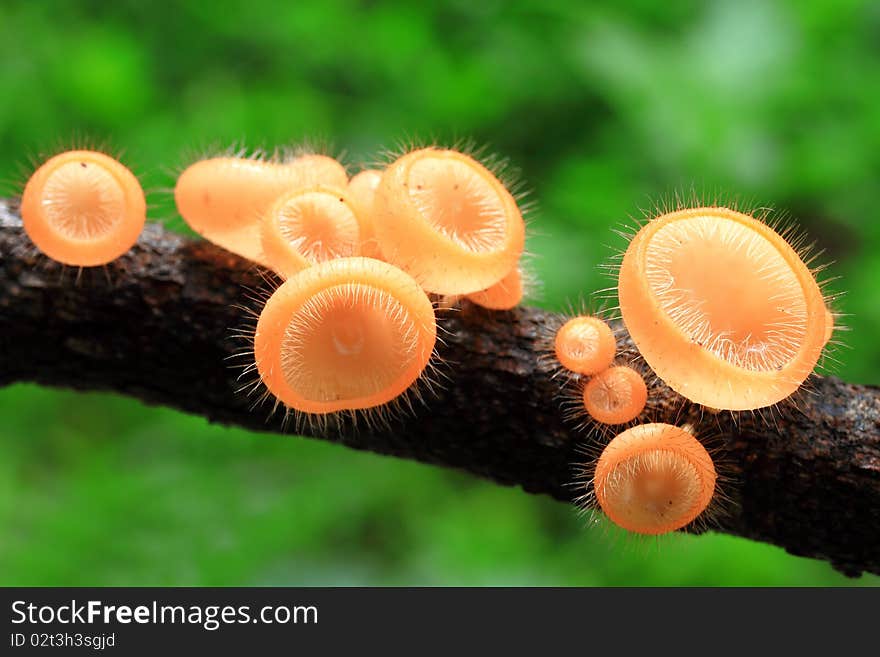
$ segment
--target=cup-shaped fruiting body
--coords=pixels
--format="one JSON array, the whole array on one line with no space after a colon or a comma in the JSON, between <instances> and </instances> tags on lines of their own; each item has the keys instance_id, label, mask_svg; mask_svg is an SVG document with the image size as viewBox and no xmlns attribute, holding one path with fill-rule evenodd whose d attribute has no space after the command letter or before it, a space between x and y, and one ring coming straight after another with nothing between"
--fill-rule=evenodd
<instances>
[{"instance_id":1,"label":"cup-shaped fruiting body","mask_svg":"<svg viewBox=\"0 0 880 657\"><path fill-rule=\"evenodd\" d=\"M274 271L287 278L312 265L331 259L360 255L361 239L359 212L343 189L318 185L283 193L272 205L260 223L260 227L264 259Z\"/></svg>"},{"instance_id":2,"label":"cup-shaped fruiting body","mask_svg":"<svg viewBox=\"0 0 880 657\"><path fill-rule=\"evenodd\" d=\"M596 500L609 519L619 526L636 533L653 535L662 534L682 528L692 522L707 508L713 497L717 476L712 459L703 445L686 429L667 424L657 423L635 426L617 435L603 451L596 465L593 483Z\"/></svg>"},{"instance_id":3,"label":"cup-shaped fruiting body","mask_svg":"<svg viewBox=\"0 0 880 657\"><path fill-rule=\"evenodd\" d=\"M794 249L768 225L748 215L718 206L675 211L652 220L639 231L627 248L619 273L618 292L623 320L645 360L670 387L692 401L721 410L745 410L761 408L779 402L797 390L816 365L824 345L826 314L823 295L812 273Z\"/></svg>"},{"instance_id":4,"label":"cup-shaped fruiting body","mask_svg":"<svg viewBox=\"0 0 880 657\"><path fill-rule=\"evenodd\" d=\"M238 255L268 266L263 254L259 226L260 220L275 200L286 191L302 187L322 184L345 188L348 179L341 164L326 156L310 154L300 156L288 162L281 162L239 157L218 157L201 160L187 167L176 181L175 200L179 212L190 227L208 240Z\"/></svg>"},{"instance_id":5,"label":"cup-shaped fruiting body","mask_svg":"<svg viewBox=\"0 0 880 657\"><path fill-rule=\"evenodd\" d=\"M388 166L376 191L374 220L377 237L384 257L413 275L427 291L445 295L461 295L485 290L499 281L516 266L524 247L525 228L522 215L513 196L491 172L473 158L457 151L427 148L409 152Z\"/></svg>"},{"instance_id":6,"label":"cup-shaped fruiting body","mask_svg":"<svg viewBox=\"0 0 880 657\"><path fill-rule=\"evenodd\" d=\"M436 324L432 304L424 291L409 275L390 264L367 258L344 258L327 261L304 270L284 282L268 300L259 317L255 336L254 349L258 374L271 393L288 407L305 413L324 414L346 410L368 409L388 403L404 393L419 377L429 363L436 340Z\"/></svg>"},{"instance_id":7,"label":"cup-shaped fruiting body","mask_svg":"<svg viewBox=\"0 0 880 657\"><path fill-rule=\"evenodd\" d=\"M38 248L49 257L61 263L77 266L93 266L105 264L122 255L134 245L143 228L146 217L146 201L141 185L129 169L110 156L96 151L76 150L56 155L40 166L27 182L22 196L21 213L24 229Z\"/></svg>"},{"instance_id":8,"label":"cup-shaped fruiting body","mask_svg":"<svg viewBox=\"0 0 880 657\"><path fill-rule=\"evenodd\" d=\"M383 173L377 170L368 169L360 172L352 177L348 184L348 190L350 198L359 209L359 215L361 219L362 236L361 251L364 256L381 259L382 255L373 226L373 219L375 195Z\"/></svg>"},{"instance_id":9,"label":"cup-shaped fruiting body","mask_svg":"<svg viewBox=\"0 0 880 657\"><path fill-rule=\"evenodd\" d=\"M595 316L578 316L569 320L559 328L554 339L554 350L556 358L563 367L573 372L586 375L596 374L610 367L615 355L616 341L613 332L608 324Z\"/></svg>"},{"instance_id":10,"label":"cup-shaped fruiting body","mask_svg":"<svg viewBox=\"0 0 880 657\"><path fill-rule=\"evenodd\" d=\"M521 303L524 293L524 287L522 273L519 267L515 268L498 282L485 290L467 295L467 299L480 306L494 310L509 310Z\"/></svg>"},{"instance_id":11,"label":"cup-shaped fruiting body","mask_svg":"<svg viewBox=\"0 0 880 657\"><path fill-rule=\"evenodd\" d=\"M647 401L647 389L643 376L628 366L615 366L602 371L589 380L583 390L583 405L593 419L604 424L625 424L639 416L644 409Z\"/></svg>"}]
</instances>

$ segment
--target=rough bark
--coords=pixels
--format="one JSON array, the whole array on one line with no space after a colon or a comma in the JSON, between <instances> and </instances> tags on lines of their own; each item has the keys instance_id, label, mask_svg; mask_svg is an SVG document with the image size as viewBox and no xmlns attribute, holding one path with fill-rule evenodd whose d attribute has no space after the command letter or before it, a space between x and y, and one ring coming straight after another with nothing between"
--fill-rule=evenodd
<instances>
[{"instance_id":1,"label":"rough bark","mask_svg":"<svg viewBox=\"0 0 880 657\"><path fill-rule=\"evenodd\" d=\"M269 432L291 431L280 412L271 416L267 404L253 409L253 399L241 392L240 368L231 357L244 346L234 331L249 324L242 308L253 291L268 287L253 265L205 242L188 239L151 224L131 252L105 268L78 271L55 264L37 252L24 234L14 201L0 201L0 386L22 381L86 390L111 390L206 417L216 422ZM642 420L692 422L701 436L712 437L725 464L727 511L710 524L711 529L779 545L794 554L827 560L846 574L880 573L880 389L816 376L795 404L785 404L771 414L706 414L657 381L651 388L651 400ZM353 425L347 420L325 426L302 427L302 433L357 448L469 471L479 476L570 503L583 489L571 484L583 446L597 445L602 438L592 428L577 429L560 409L560 379L542 354L558 315L527 306L511 312L492 312L465 303L460 310L443 314L438 364L442 384L406 413L392 414L388 425ZM621 326L622 361L639 356Z\"/></svg>"}]
</instances>

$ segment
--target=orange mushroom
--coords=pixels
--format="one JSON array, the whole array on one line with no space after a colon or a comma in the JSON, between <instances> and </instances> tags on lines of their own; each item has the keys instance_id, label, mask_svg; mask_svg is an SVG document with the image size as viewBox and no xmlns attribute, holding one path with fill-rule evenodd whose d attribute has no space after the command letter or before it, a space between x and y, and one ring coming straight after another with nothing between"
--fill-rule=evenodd
<instances>
[{"instance_id":1,"label":"orange mushroom","mask_svg":"<svg viewBox=\"0 0 880 657\"><path fill-rule=\"evenodd\" d=\"M408 274L389 264L369 258L341 258L320 263L293 276L280 286L266 303L258 319L254 347L257 370L267 389L289 408L305 413L318 414L369 409L388 403L403 394L422 374L430 360L436 340L436 325L432 304L423 290Z\"/></svg>"},{"instance_id":2,"label":"orange mushroom","mask_svg":"<svg viewBox=\"0 0 880 657\"><path fill-rule=\"evenodd\" d=\"M715 466L705 447L686 429L667 424L655 423L635 426L617 435L603 451L596 465L593 482L596 500L607 517L620 527L636 533L654 535L674 531L691 523L706 510L713 498L717 477Z\"/></svg>"},{"instance_id":3,"label":"orange mushroom","mask_svg":"<svg viewBox=\"0 0 880 657\"><path fill-rule=\"evenodd\" d=\"M592 375L607 369L611 364L615 356L616 344L614 333L606 322L594 316L578 316L569 320L557 331L554 341L554 353L560 364L570 371L586 375Z\"/></svg>"},{"instance_id":4,"label":"orange mushroom","mask_svg":"<svg viewBox=\"0 0 880 657\"><path fill-rule=\"evenodd\" d=\"M344 190L320 185L296 189L283 194L276 200L260 223L260 229L264 259L273 270L287 278L307 267L330 259L360 255L361 237L359 211Z\"/></svg>"},{"instance_id":5,"label":"orange mushroom","mask_svg":"<svg viewBox=\"0 0 880 657\"><path fill-rule=\"evenodd\" d=\"M467 295L467 299L476 304L492 310L509 310L517 306L522 300L524 293L524 286L522 273L519 267L515 268L498 282L485 290Z\"/></svg>"},{"instance_id":6,"label":"orange mushroom","mask_svg":"<svg viewBox=\"0 0 880 657\"><path fill-rule=\"evenodd\" d=\"M411 274L428 291L445 295L469 294L487 289L502 279L516 266L524 247L525 228L522 215L513 196L493 174L476 160L458 151L426 148L410 152L388 166L376 191L374 216L376 235L385 258Z\"/></svg>"},{"instance_id":7,"label":"orange mushroom","mask_svg":"<svg viewBox=\"0 0 880 657\"><path fill-rule=\"evenodd\" d=\"M186 168L178 179L175 189L175 201L179 212L190 227L205 238L229 251L256 262L268 266L262 250L259 222L275 200L286 191L301 187L322 184L344 188L348 184L344 166L324 155L308 154L283 162L237 157L218 157L201 160Z\"/></svg>"},{"instance_id":8,"label":"orange mushroom","mask_svg":"<svg viewBox=\"0 0 880 657\"><path fill-rule=\"evenodd\" d=\"M615 366L598 373L584 386L583 397L584 407L592 418L601 423L608 424L624 424L633 420L641 414L647 402L647 387L643 377L632 368L625 366Z\"/></svg>"},{"instance_id":9,"label":"orange mushroom","mask_svg":"<svg viewBox=\"0 0 880 657\"><path fill-rule=\"evenodd\" d=\"M110 156L95 151L73 150L54 156L41 165L28 181L22 194L21 211L24 229L39 249L52 259L65 264L79 266L93 266L105 264L122 255L134 245L144 226L146 218L146 203L143 191L136 177L122 164Z\"/></svg>"},{"instance_id":10,"label":"orange mushroom","mask_svg":"<svg viewBox=\"0 0 880 657\"><path fill-rule=\"evenodd\" d=\"M348 184L348 192L353 202L359 209L359 214L361 218L362 238L361 249L364 256L382 259L382 255L373 226L374 203L376 190L381 180L382 172L377 170L363 170L351 178Z\"/></svg>"},{"instance_id":11,"label":"orange mushroom","mask_svg":"<svg viewBox=\"0 0 880 657\"><path fill-rule=\"evenodd\" d=\"M623 321L645 360L670 387L692 401L717 409L738 410L758 409L779 402L795 391L814 369L823 349L827 323L824 297L811 271L785 239L758 219L726 208L704 207L671 212L654 219L640 230L625 251L619 274L618 291Z\"/></svg>"}]
</instances>

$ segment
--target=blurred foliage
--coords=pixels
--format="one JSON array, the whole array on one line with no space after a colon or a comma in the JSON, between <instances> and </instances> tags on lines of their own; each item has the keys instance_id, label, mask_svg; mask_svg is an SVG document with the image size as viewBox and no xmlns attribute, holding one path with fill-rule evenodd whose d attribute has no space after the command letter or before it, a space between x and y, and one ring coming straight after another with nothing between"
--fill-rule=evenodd
<instances>
[{"instance_id":1,"label":"blurred foliage","mask_svg":"<svg viewBox=\"0 0 880 657\"><path fill-rule=\"evenodd\" d=\"M356 0L144 3L138 0L50 2L5 1L0 6L0 179L20 186L32 159L84 140L110 141L151 191L152 217L184 229L167 192L179 167L197 155L239 142L254 147L314 141L342 150L354 167L411 141L471 138L508 158L520 169L540 207L532 218L534 266L545 286L538 303L558 309L612 283L596 268L624 245L612 231L680 195L732 199L747 208L770 205L790 213L835 262L833 290L847 291L839 306L848 328L835 370L850 381L880 381L879 224L876 208L880 149L880 4L858 0L579 3L554 0L423 3ZM83 395L15 385L0 392L0 584L223 584L660 584L877 585L877 577L848 581L820 562L793 557L776 548L724 536L676 537L650 544L623 539L613 531L590 528L564 505L454 473L295 438L244 433L111 395Z\"/></svg>"}]
</instances>

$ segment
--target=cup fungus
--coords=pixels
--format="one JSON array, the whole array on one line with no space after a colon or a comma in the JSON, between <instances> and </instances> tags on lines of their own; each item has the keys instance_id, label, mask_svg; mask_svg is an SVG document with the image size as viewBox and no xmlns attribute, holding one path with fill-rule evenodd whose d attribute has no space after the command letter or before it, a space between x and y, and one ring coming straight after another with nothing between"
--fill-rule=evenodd
<instances>
[{"instance_id":1,"label":"cup fungus","mask_svg":"<svg viewBox=\"0 0 880 657\"><path fill-rule=\"evenodd\" d=\"M360 255L361 239L359 211L342 189L320 186L301 188L282 194L271 207L260 223L264 259L274 271L287 278L307 267L330 259Z\"/></svg>"},{"instance_id":2,"label":"cup fungus","mask_svg":"<svg viewBox=\"0 0 880 657\"><path fill-rule=\"evenodd\" d=\"M146 217L146 203L143 191L136 177L122 164L108 155L96 151L74 150L54 156L41 165L27 182L22 196L21 213L25 231L38 248L49 257L64 264L78 266L95 266L105 264L122 255L134 245L143 228Z\"/></svg>"},{"instance_id":3,"label":"cup fungus","mask_svg":"<svg viewBox=\"0 0 880 657\"><path fill-rule=\"evenodd\" d=\"M269 267L262 252L259 223L274 201L284 192L301 187L322 184L344 188L348 184L344 167L334 159L323 155L307 154L282 162L240 157L218 157L201 160L187 167L180 176L175 187L175 201L179 212L192 229L210 241L236 254Z\"/></svg>"},{"instance_id":4,"label":"cup fungus","mask_svg":"<svg viewBox=\"0 0 880 657\"><path fill-rule=\"evenodd\" d=\"M436 341L436 325L432 304L423 290L408 274L389 264L369 258L343 258L324 262L304 270L287 280L270 297L259 316L254 342L254 352L259 375L269 391L288 407L304 413L320 414L373 408L388 403L404 393L420 376L429 363Z\"/></svg>"},{"instance_id":5,"label":"cup fungus","mask_svg":"<svg viewBox=\"0 0 880 657\"><path fill-rule=\"evenodd\" d=\"M704 207L670 212L651 221L638 232L626 250L619 272L618 291L623 321L648 365L673 389L694 402L717 409L748 410L772 405L791 395L811 373L823 350L827 321L823 295L809 268L784 238L758 219L723 207Z\"/></svg>"},{"instance_id":6,"label":"cup fungus","mask_svg":"<svg viewBox=\"0 0 880 657\"><path fill-rule=\"evenodd\" d=\"M594 494L599 505L608 518L620 527L636 533L654 535L667 533L681 528L692 522L706 510L714 495L717 476L712 459L703 445L686 429L667 424L655 423L635 426L617 435L603 451L596 465L593 481Z\"/></svg>"},{"instance_id":7,"label":"cup fungus","mask_svg":"<svg viewBox=\"0 0 880 657\"><path fill-rule=\"evenodd\" d=\"M351 178L348 184L349 195L353 202L358 207L361 220L362 236L361 251L364 256L382 259L382 253L375 235L373 224L374 203L376 190L382 177L382 172L377 170L363 170Z\"/></svg>"},{"instance_id":8,"label":"cup fungus","mask_svg":"<svg viewBox=\"0 0 880 657\"><path fill-rule=\"evenodd\" d=\"M474 303L483 307L494 310L510 310L520 303L524 294L523 276L520 267L516 267L501 280L485 290L467 295L468 299Z\"/></svg>"},{"instance_id":9,"label":"cup fungus","mask_svg":"<svg viewBox=\"0 0 880 657\"><path fill-rule=\"evenodd\" d=\"M607 369L614 359L616 344L613 332L607 323L594 316L578 316L569 320L557 331L554 341L554 350L556 358L562 366L573 372L586 375L592 375Z\"/></svg>"},{"instance_id":10,"label":"cup fungus","mask_svg":"<svg viewBox=\"0 0 880 657\"><path fill-rule=\"evenodd\" d=\"M592 418L603 424L624 424L633 420L641 414L645 407L647 399L647 388L643 377L632 368L625 366L617 366L606 369L593 377L584 387L583 396L584 407Z\"/></svg>"},{"instance_id":11,"label":"cup fungus","mask_svg":"<svg viewBox=\"0 0 880 657\"><path fill-rule=\"evenodd\" d=\"M522 215L513 196L489 170L472 158L458 151L425 148L405 154L387 167L376 191L374 217L376 234L384 257L411 274L428 291L445 295L458 295L479 292L497 283L515 267L524 248L525 227Z\"/></svg>"}]
</instances>

